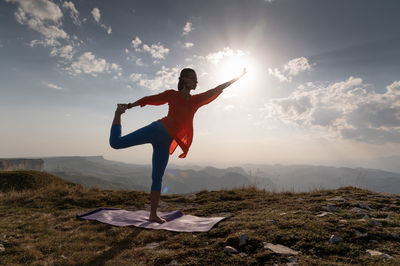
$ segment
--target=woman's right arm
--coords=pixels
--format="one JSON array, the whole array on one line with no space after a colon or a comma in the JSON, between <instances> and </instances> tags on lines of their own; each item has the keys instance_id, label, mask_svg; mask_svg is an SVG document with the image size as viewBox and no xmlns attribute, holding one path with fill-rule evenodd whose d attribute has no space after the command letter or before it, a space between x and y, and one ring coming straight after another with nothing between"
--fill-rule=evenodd
<instances>
[{"instance_id":1,"label":"woman's right arm","mask_svg":"<svg viewBox=\"0 0 400 266\"><path fill-rule=\"evenodd\" d=\"M158 94L144 97L136 101L137 102L127 104L127 108L131 108L139 105L142 107L146 105L161 105L167 103L171 94L171 91L173 90L168 90Z\"/></svg>"}]
</instances>

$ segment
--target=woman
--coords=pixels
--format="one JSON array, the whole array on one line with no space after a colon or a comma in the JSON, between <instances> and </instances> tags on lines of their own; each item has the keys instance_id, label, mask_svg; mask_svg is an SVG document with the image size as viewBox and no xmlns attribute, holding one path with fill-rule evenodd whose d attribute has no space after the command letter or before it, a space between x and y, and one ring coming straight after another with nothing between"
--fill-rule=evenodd
<instances>
[{"instance_id":1,"label":"woman","mask_svg":"<svg viewBox=\"0 0 400 266\"><path fill-rule=\"evenodd\" d=\"M195 95L190 94L191 90L195 90L198 83L196 73L193 69L186 68L181 71L178 84L178 91L174 90L168 90L156 95L144 97L134 103L124 104L118 104L115 114L111 129L110 140L111 147L115 149L120 149L147 143L151 143L153 147L152 166L152 183L150 196L151 202L151 208L149 221L153 222L162 223L166 221L157 215L157 209L160 196L162 177L168 162L169 157L179 145L183 152L179 157L185 158L192 142L193 134L193 117L198 108L213 101L216 97L220 95L224 89L246 74L246 69L244 69L242 75L203 93ZM146 105L161 105L166 103L170 104L167 116L125 136L121 136L121 116L126 110L140 105L142 107Z\"/></svg>"}]
</instances>

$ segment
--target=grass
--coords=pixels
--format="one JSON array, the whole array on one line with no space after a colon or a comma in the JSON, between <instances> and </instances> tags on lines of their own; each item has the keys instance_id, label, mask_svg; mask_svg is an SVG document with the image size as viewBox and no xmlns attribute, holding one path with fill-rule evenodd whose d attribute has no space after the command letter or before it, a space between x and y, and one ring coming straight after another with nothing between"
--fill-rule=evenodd
<instances>
[{"instance_id":1,"label":"grass","mask_svg":"<svg viewBox=\"0 0 400 266\"><path fill-rule=\"evenodd\" d=\"M400 265L400 196L385 197L381 194L350 187L333 190L318 190L308 193L299 193L287 192L278 193L261 190L251 187L217 191L202 191L194 195L166 195L161 197L160 211L170 211L180 209L186 214L201 216L216 216L229 213L231 217L219 223L207 233L179 233L161 230L151 230L132 227L115 227L97 222L77 220L76 215L99 207L115 207L131 210L148 209L150 202L148 193L135 191L119 191L92 189L63 181L46 173L20 171L11 173L0 172L0 183L11 175L27 177L19 179L23 187L6 188L4 184L0 193L0 242L6 250L0 254L0 265L166 265L175 260L181 265L271 265L275 263L279 265L286 265L290 256L277 254L263 248L265 242L284 245L299 252L295 257L300 265L348 265L352 264L373 265ZM365 203L375 210L369 211L370 219L360 220L360 216L351 209L358 207L360 203ZM373 257L366 253L367 249L377 250L390 255L392 259ZM317 217L328 204L337 206L333 214L323 217ZM223 251L226 244L237 248L241 255L228 255ZM345 240L337 244L330 244L328 240L333 233L341 237ZM245 233L248 237L247 245L239 248L239 237ZM346 200L342 202L331 202L326 199L341 195ZM369 220L376 220L379 224L375 226L370 225ZM366 237L357 235L355 230L366 233ZM32 175L37 182L31 180Z\"/></svg>"}]
</instances>

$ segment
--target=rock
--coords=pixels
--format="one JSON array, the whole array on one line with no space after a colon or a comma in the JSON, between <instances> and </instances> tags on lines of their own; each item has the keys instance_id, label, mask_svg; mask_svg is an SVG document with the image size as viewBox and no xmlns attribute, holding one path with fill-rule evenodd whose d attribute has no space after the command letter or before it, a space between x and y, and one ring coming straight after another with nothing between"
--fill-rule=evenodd
<instances>
[{"instance_id":1,"label":"rock","mask_svg":"<svg viewBox=\"0 0 400 266\"><path fill-rule=\"evenodd\" d=\"M278 215L282 216L288 214L285 212L283 212Z\"/></svg>"},{"instance_id":2,"label":"rock","mask_svg":"<svg viewBox=\"0 0 400 266\"><path fill-rule=\"evenodd\" d=\"M167 265L178 265L178 261L177 260L173 260Z\"/></svg>"},{"instance_id":3,"label":"rock","mask_svg":"<svg viewBox=\"0 0 400 266\"><path fill-rule=\"evenodd\" d=\"M369 224L369 225L374 227L379 225L380 223L375 220L370 220L368 224Z\"/></svg>"},{"instance_id":4,"label":"rock","mask_svg":"<svg viewBox=\"0 0 400 266\"><path fill-rule=\"evenodd\" d=\"M347 224L348 223L347 220L343 219L341 219L340 218L339 223Z\"/></svg>"},{"instance_id":5,"label":"rock","mask_svg":"<svg viewBox=\"0 0 400 266\"><path fill-rule=\"evenodd\" d=\"M241 247L245 245L246 245L248 238L248 236L244 234L240 236L239 245L239 247Z\"/></svg>"},{"instance_id":6,"label":"rock","mask_svg":"<svg viewBox=\"0 0 400 266\"><path fill-rule=\"evenodd\" d=\"M369 242L371 243L378 244L379 243L378 240L370 240Z\"/></svg>"},{"instance_id":7,"label":"rock","mask_svg":"<svg viewBox=\"0 0 400 266\"><path fill-rule=\"evenodd\" d=\"M209 242L205 241L207 242L203 242L204 245L209 245Z\"/></svg>"},{"instance_id":8,"label":"rock","mask_svg":"<svg viewBox=\"0 0 400 266\"><path fill-rule=\"evenodd\" d=\"M375 210L372 208L368 205L364 203L359 203L358 206L363 209L371 210Z\"/></svg>"},{"instance_id":9,"label":"rock","mask_svg":"<svg viewBox=\"0 0 400 266\"><path fill-rule=\"evenodd\" d=\"M159 247L160 244L156 242L153 242L148 244L144 247L146 248L153 249Z\"/></svg>"},{"instance_id":10,"label":"rock","mask_svg":"<svg viewBox=\"0 0 400 266\"><path fill-rule=\"evenodd\" d=\"M248 256L246 253L240 252L238 255L243 258L244 257Z\"/></svg>"},{"instance_id":11,"label":"rock","mask_svg":"<svg viewBox=\"0 0 400 266\"><path fill-rule=\"evenodd\" d=\"M396 217L392 214L388 214L386 218L388 219L392 219L391 220L395 218Z\"/></svg>"},{"instance_id":12,"label":"rock","mask_svg":"<svg viewBox=\"0 0 400 266\"><path fill-rule=\"evenodd\" d=\"M291 255L288 259L289 262L292 263L297 263L297 258L296 258L292 256Z\"/></svg>"},{"instance_id":13,"label":"rock","mask_svg":"<svg viewBox=\"0 0 400 266\"><path fill-rule=\"evenodd\" d=\"M343 241L344 240L340 237L335 235L332 235L329 240L329 243L334 244L338 243Z\"/></svg>"},{"instance_id":14,"label":"rock","mask_svg":"<svg viewBox=\"0 0 400 266\"><path fill-rule=\"evenodd\" d=\"M5 252L5 248L3 244L0 244L0 253L1 253Z\"/></svg>"},{"instance_id":15,"label":"rock","mask_svg":"<svg viewBox=\"0 0 400 266\"><path fill-rule=\"evenodd\" d=\"M230 246L226 246L224 249L224 252L230 255L231 254L235 254L239 253L236 249Z\"/></svg>"},{"instance_id":16,"label":"rock","mask_svg":"<svg viewBox=\"0 0 400 266\"><path fill-rule=\"evenodd\" d=\"M330 212L334 212L336 208L335 207L334 205L328 205L323 208L327 210Z\"/></svg>"},{"instance_id":17,"label":"rock","mask_svg":"<svg viewBox=\"0 0 400 266\"><path fill-rule=\"evenodd\" d=\"M364 218L364 219L368 219L370 218L369 216L369 212L365 210L361 209L357 207L355 207L351 209L351 211L356 212L358 216L360 216Z\"/></svg>"},{"instance_id":18,"label":"rock","mask_svg":"<svg viewBox=\"0 0 400 266\"><path fill-rule=\"evenodd\" d=\"M271 244L273 243L268 243L264 242L264 247L265 249L269 249L276 253L284 255L297 255L298 253L298 252L291 249L285 246L277 244L278 245Z\"/></svg>"},{"instance_id":19,"label":"rock","mask_svg":"<svg viewBox=\"0 0 400 266\"><path fill-rule=\"evenodd\" d=\"M381 256L387 259L391 259L393 258L389 255L378 251L372 250L366 250L367 253L372 256Z\"/></svg>"},{"instance_id":20,"label":"rock","mask_svg":"<svg viewBox=\"0 0 400 266\"><path fill-rule=\"evenodd\" d=\"M63 259L67 259L68 258L64 255L61 255L62 260Z\"/></svg>"},{"instance_id":21,"label":"rock","mask_svg":"<svg viewBox=\"0 0 400 266\"><path fill-rule=\"evenodd\" d=\"M368 236L368 233L363 233L357 230L354 230L354 233L358 236L360 237L364 237Z\"/></svg>"},{"instance_id":22,"label":"rock","mask_svg":"<svg viewBox=\"0 0 400 266\"><path fill-rule=\"evenodd\" d=\"M334 201L341 202L346 200L342 197L340 196L337 196L327 199L327 201Z\"/></svg>"},{"instance_id":23,"label":"rock","mask_svg":"<svg viewBox=\"0 0 400 266\"><path fill-rule=\"evenodd\" d=\"M322 212L322 213L317 215L317 217L322 217L330 215L332 215L332 213L328 212Z\"/></svg>"}]
</instances>

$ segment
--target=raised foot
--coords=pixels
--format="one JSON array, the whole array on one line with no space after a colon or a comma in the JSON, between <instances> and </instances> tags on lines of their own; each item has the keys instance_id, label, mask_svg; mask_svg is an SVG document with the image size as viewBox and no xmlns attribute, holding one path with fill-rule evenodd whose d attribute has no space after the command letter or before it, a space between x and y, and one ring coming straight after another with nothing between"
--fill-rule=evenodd
<instances>
[{"instance_id":1,"label":"raised foot","mask_svg":"<svg viewBox=\"0 0 400 266\"><path fill-rule=\"evenodd\" d=\"M162 218L161 218L158 216L150 216L149 219L150 222L156 222L161 224L166 222L166 220Z\"/></svg>"}]
</instances>

